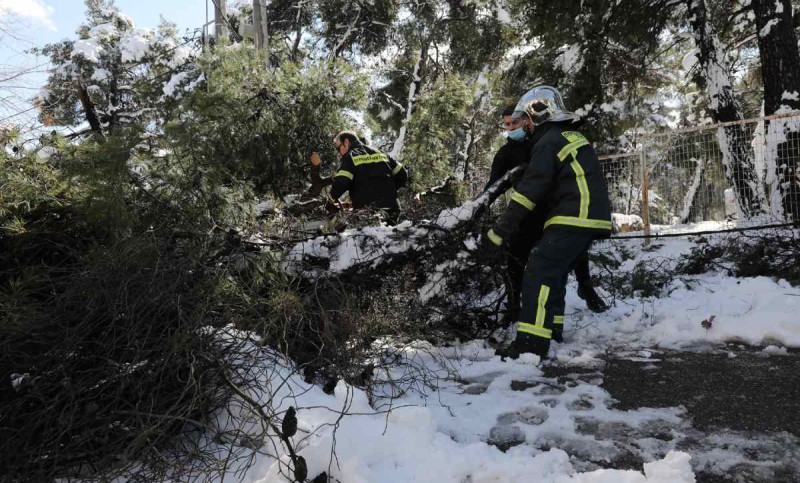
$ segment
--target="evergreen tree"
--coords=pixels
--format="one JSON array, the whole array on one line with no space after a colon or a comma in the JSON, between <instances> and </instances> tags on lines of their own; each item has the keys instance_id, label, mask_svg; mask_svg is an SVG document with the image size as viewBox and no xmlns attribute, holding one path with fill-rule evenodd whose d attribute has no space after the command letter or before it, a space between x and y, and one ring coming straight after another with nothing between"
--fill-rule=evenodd
<instances>
[{"instance_id":1,"label":"evergreen tree","mask_svg":"<svg viewBox=\"0 0 800 483\"><path fill-rule=\"evenodd\" d=\"M49 57L53 66L39 102L42 120L47 124L76 127L88 122L91 132L103 137L118 127L134 125L144 126L157 121L163 96L172 92L176 84L196 82L197 78L187 78L186 73L193 55L192 41L179 39L174 25L165 22L155 31L136 28L132 19L121 13L112 0L86 0L87 20L78 28L78 40L67 40L46 46L41 52Z\"/></svg>"},{"instance_id":2,"label":"evergreen tree","mask_svg":"<svg viewBox=\"0 0 800 483\"><path fill-rule=\"evenodd\" d=\"M729 65L707 7L706 0L687 0L687 14L692 27L698 51L697 56L700 68L695 71L694 80L696 84L705 90L708 100L707 108L714 122L720 123L743 120L742 113L734 93ZM736 192L738 205L742 215L748 218L764 213L766 204L761 186L750 151L747 137L741 124L735 124L719 128L717 132L727 179Z\"/></svg>"},{"instance_id":3,"label":"evergreen tree","mask_svg":"<svg viewBox=\"0 0 800 483\"><path fill-rule=\"evenodd\" d=\"M591 138L600 143L612 143L630 127L642 124L650 115L663 107L660 102L651 100L671 81L662 72L660 63L665 44L662 34L674 21L677 11L669 0L651 0L646 2L612 1L583 2L575 1L557 3L517 1L513 3L514 16L524 20L524 31L529 43L537 47L519 59L507 74L507 92L520 93L537 84L548 84L559 88L564 96L569 108L583 115Z\"/></svg>"},{"instance_id":4,"label":"evergreen tree","mask_svg":"<svg viewBox=\"0 0 800 483\"><path fill-rule=\"evenodd\" d=\"M764 94L764 115L771 115L791 111L800 110L800 56L792 13L792 3L788 0L767 1L763 0L752 0L750 7L755 15L755 24L760 55ZM794 120L778 119L770 121L767 139L771 145L769 150L770 162L767 178L772 189L771 197L773 209L780 208L788 219L800 222L800 151L798 147L800 140L800 123Z\"/></svg>"}]
</instances>

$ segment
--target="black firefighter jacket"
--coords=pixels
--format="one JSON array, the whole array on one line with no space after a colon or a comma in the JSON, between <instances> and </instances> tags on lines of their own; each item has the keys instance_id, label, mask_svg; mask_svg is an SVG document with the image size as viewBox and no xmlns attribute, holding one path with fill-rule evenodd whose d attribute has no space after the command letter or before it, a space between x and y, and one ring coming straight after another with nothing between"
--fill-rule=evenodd
<instances>
[{"instance_id":1,"label":"black firefighter jacket","mask_svg":"<svg viewBox=\"0 0 800 483\"><path fill-rule=\"evenodd\" d=\"M397 190L405 185L408 177L407 170L399 163L387 155L363 144L358 144L351 147L350 151L341 158L339 170L335 174L330 196L336 200L348 190L354 208L370 207L388 210L399 210L400 206L397 197Z\"/></svg>"},{"instance_id":2,"label":"black firefighter jacket","mask_svg":"<svg viewBox=\"0 0 800 483\"><path fill-rule=\"evenodd\" d=\"M523 164L527 165L529 160L531 145L529 140L517 141L509 138L506 143L498 150L493 159L489 179L484 189L484 191L505 175L509 171Z\"/></svg>"},{"instance_id":3,"label":"black firefighter jacket","mask_svg":"<svg viewBox=\"0 0 800 483\"><path fill-rule=\"evenodd\" d=\"M523 221L538 204L547 203L548 209L544 228L559 227L568 230L594 233L600 238L609 236L612 228L609 195L595 151L587 139L579 132L570 130L570 124L549 122L538 127L529 141L532 146L529 158L529 164L521 180L517 183L508 206L494 231L498 236L507 241L516 233Z\"/></svg>"},{"instance_id":4,"label":"black firefighter jacket","mask_svg":"<svg viewBox=\"0 0 800 483\"><path fill-rule=\"evenodd\" d=\"M486 190L511 170L520 166L529 164L532 145L531 140L527 139L520 141L508 139L506 143L498 150L493 159L489 179L484 189ZM544 202L540 202L521 222L520 235L524 237L519 240L537 240L541 237L548 210L548 206ZM518 184L524 172L516 173L512 182L514 188ZM522 246L527 246L527 242L523 242ZM513 187L510 193L514 193Z\"/></svg>"}]
</instances>

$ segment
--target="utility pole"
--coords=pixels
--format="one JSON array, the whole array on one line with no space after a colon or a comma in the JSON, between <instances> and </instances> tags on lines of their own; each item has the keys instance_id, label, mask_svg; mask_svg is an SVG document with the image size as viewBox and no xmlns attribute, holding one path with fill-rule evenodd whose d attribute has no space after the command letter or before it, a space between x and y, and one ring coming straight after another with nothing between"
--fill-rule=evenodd
<instances>
[{"instance_id":1,"label":"utility pole","mask_svg":"<svg viewBox=\"0 0 800 483\"><path fill-rule=\"evenodd\" d=\"M253 18L255 31L255 42L257 49L265 50L268 55L269 47L269 38L266 9L264 3L265 0L253 0L253 10L254 14Z\"/></svg>"},{"instance_id":2,"label":"utility pole","mask_svg":"<svg viewBox=\"0 0 800 483\"><path fill-rule=\"evenodd\" d=\"M222 39L227 38L228 34L227 24L225 16L226 14L226 0L212 0L215 7L214 11L215 27L215 36L218 43Z\"/></svg>"},{"instance_id":3,"label":"utility pole","mask_svg":"<svg viewBox=\"0 0 800 483\"><path fill-rule=\"evenodd\" d=\"M255 27L255 33L256 49L263 49L266 37L264 34L264 23L263 19L264 13L261 9L261 0L253 0L253 27Z\"/></svg>"}]
</instances>

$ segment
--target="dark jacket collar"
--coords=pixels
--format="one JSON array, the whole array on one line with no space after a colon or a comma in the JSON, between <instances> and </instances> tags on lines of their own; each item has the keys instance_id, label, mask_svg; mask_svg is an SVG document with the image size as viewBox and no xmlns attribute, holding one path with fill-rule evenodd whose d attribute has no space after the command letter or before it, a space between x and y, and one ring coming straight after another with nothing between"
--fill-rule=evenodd
<instances>
[{"instance_id":1,"label":"dark jacket collar","mask_svg":"<svg viewBox=\"0 0 800 483\"><path fill-rule=\"evenodd\" d=\"M554 129L563 130L569 129L571 128L576 129L583 123L568 121L561 122L547 122L539 126L537 126L533 134L527 138L528 142L535 144L549 132Z\"/></svg>"},{"instance_id":2,"label":"dark jacket collar","mask_svg":"<svg viewBox=\"0 0 800 483\"><path fill-rule=\"evenodd\" d=\"M525 137L527 138L521 140L517 140L509 138L506 138L507 142L507 144L513 147L519 146L525 144L529 142L529 138Z\"/></svg>"},{"instance_id":3,"label":"dark jacket collar","mask_svg":"<svg viewBox=\"0 0 800 483\"><path fill-rule=\"evenodd\" d=\"M528 136L528 141L533 144L535 144L544 137L544 135L552 129L555 125L555 123L548 122L536 127L533 134L529 138Z\"/></svg>"},{"instance_id":4,"label":"dark jacket collar","mask_svg":"<svg viewBox=\"0 0 800 483\"><path fill-rule=\"evenodd\" d=\"M350 148L347 153L348 154L358 150L363 150L367 147L361 142L356 142L358 143L351 142L350 144Z\"/></svg>"}]
</instances>

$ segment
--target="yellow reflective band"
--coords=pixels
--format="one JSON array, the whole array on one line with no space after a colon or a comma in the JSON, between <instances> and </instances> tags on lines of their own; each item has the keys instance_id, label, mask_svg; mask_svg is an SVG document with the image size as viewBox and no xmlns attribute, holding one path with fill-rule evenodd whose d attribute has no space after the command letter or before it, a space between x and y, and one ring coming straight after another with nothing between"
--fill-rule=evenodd
<instances>
[{"instance_id":1,"label":"yellow reflective band","mask_svg":"<svg viewBox=\"0 0 800 483\"><path fill-rule=\"evenodd\" d=\"M353 175L351 172L344 170L339 170L335 175L334 177L342 176L351 179L349 180L353 180Z\"/></svg>"},{"instance_id":2,"label":"yellow reflective band","mask_svg":"<svg viewBox=\"0 0 800 483\"><path fill-rule=\"evenodd\" d=\"M590 194L584 171L577 159L574 159L570 165L575 173L576 177L576 180L580 194L580 203L579 218L584 219L588 218L588 214L590 201Z\"/></svg>"},{"instance_id":3,"label":"yellow reflective band","mask_svg":"<svg viewBox=\"0 0 800 483\"><path fill-rule=\"evenodd\" d=\"M554 324L557 325L563 325L565 316L563 315L557 315L555 316L554 317Z\"/></svg>"},{"instance_id":4,"label":"yellow reflective band","mask_svg":"<svg viewBox=\"0 0 800 483\"><path fill-rule=\"evenodd\" d=\"M576 155L579 148L580 148L590 144L586 139L582 139L571 143L565 146L560 150L558 154L558 158L563 162L570 154Z\"/></svg>"},{"instance_id":5,"label":"yellow reflective band","mask_svg":"<svg viewBox=\"0 0 800 483\"><path fill-rule=\"evenodd\" d=\"M539 327L544 327L546 312L545 306L547 302L549 295L550 291L550 287L546 285L542 284L540 290L538 298L537 311L535 321L535 325Z\"/></svg>"},{"instance_id":6,"label":"yellow reflective band","mask_svg":"<svg viewBox=\"0 0 800 483\"><path fill-rule=\"evenodd\" d=\"M487 236L491 242L498 246L501 246L503 242L503 239L494 232L493 229L490 229L487 234Z\"/></svg>"},{"instance_id":7,"label":"yellow reflective band","mask_svg":"<svg viewBox=\"0 0 800 483\"><path fill-rule=\"evenodd\" d=\"M522 322L518 322L517 332L526 333L530 334L547 339L552 339L552 330L543 327L539 327L535 325Z\"/></svg>"},{"instance_id":8,"label":"yellow reflective band","mask_svg":"<svg viewBox=\"0 0 800 483\"><path fill-rule=\"evenodd\" d=\"M518 203L530 211L533 211L535 207L535 203L523 195L516 191L512 189L511 200L512 200Z\"/></svg>"},{"instance_id":9,"label":"yellow reflective band","mask_svg":"<svg viewBox=\"0 0 800 483\"><path fill-rule=\"evenodd\" d=\"M397 166L393 169L392 174L392 175L396 175L397 174L403 169L403 165L399 163L397 163Z\"/></svg>"},{"instance_id":10,"label":"yellow reflective band","mask_svg":"<svg viewBox=\"0 0 800 483\"><path fill-rule=\"evenodd\" d=\"M567 140L567 141L571 143L583 140L583 141L587 141L584 135L579 132L573 131L565 131L561 133Z\"/></svg>"},{"instance_id":11,"label":"yellow reflective band","mask_svg":"<svg viewBox=\"0 0 800 483\"><path fill-rule=\"evenodd\" d=\"M545 228L555 224L572 226L584 228L588 228L606 230L610 231L612 228L611 220L599 220L566 216L556 216L549 219L545 224Z\"/></svg>"},{"instance_id":12,"label":"yellow reflective band","mask_svg":"<svg viewBox=\"0 0 800 483\"><path fill-rule=\"evenodd\" d=\"M374 154L360 155L352 156L352 158L354 165L370 164L375 163L389 161L386 155L382 153L372 153Z\"/></svg>"}]
</instances>

